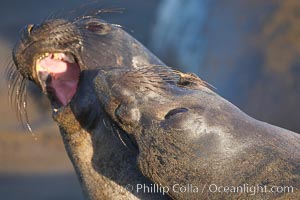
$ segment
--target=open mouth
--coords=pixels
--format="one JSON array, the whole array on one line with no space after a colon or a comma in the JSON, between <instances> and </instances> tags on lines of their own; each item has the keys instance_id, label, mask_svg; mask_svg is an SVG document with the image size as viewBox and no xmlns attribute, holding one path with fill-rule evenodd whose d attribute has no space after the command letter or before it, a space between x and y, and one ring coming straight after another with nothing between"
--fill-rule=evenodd
<instances>
[{"instance_id":1,"label":"open mouth","mask_svg":"<svg viewBox=\"0 0 300 200\"><path fill-rule=\"evenodd\" d=\"M73 55L69 53L45 53L36 60L35 69L37 73L38 79L42 88L43 92L47 95L50 100L52 105L56 108L62 107L67 105L75 94L78 86L80 72L80 68L78 64L77 64Z\"/></svg>"}]
</instances>

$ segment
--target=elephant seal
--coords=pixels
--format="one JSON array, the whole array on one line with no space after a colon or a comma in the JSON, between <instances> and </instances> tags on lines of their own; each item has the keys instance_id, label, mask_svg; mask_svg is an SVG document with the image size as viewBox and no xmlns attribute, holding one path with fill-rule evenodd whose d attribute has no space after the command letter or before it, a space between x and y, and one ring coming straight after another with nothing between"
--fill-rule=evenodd
<instances>
[{"instance_id":1,"label":"elephant seal","mask_svg":"<svg viewBox=\"0 0 300 200\"><path fill-rule=\"evenodd\" d=\"M167 67L139 43L120 28L93 17L84 17L72 20L58 19L49 20L39 25L29 25L23 29L20 40L13 49L13 57L17 70L11 74L20 73L22 80L31 80L47 95L52 106L54 120L58 123L66 149L75 169L86 197L90 199L161 199L168 198L167 194L174 199L234 199L238 198L257 199L291 199L299 197L300 179L300 137L296 133L258 121L250 117L211 90L208 85L195 75L182 73Z\"/></svg>"}]
</instances>

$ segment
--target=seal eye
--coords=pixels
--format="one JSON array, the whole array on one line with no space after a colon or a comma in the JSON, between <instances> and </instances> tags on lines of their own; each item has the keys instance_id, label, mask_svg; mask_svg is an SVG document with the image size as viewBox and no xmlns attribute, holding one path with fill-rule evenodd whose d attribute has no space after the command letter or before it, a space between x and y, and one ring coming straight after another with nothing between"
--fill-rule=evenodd
<instances>
[{"instance_id":1,"label":"seal eye","mask_svg":"<svg viewBox=\"0 0 300 200\"><path fill-rule=\"evenodd\" d=\"M165 115L165 119L169 119L173 116L177 114L186 112L189 110L186 108L178 108L171 110Z\"/></svg>"},{"instance_id":2,"label":"seal eye","mask_svg":"<svg viewBox=\"0 0 300 200\"><path fill-rule=\"evenodd\" d=\"M106 23L102 23L97 21L92 21L94 22L90 22L84 27L88 30L92 32L94 32L100 35L104 35L108 34L111 30L111 29L110 25Z\"/></svg>"}]
</instances>

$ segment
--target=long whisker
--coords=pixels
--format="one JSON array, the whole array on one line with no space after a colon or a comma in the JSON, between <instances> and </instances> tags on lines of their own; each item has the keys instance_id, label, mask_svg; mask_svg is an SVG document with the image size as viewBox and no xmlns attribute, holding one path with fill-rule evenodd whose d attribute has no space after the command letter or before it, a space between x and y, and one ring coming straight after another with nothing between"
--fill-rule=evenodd
<instances>
[{"instance_id":1,"label":"long whisker","mask_svg":"<svg viewBox=\"0 0 300 200\"><path fill-rule=\"evenodd\" d=\"M23 128L24 126L24 124L22 114L22 105L21 100L22 92L24 89L25 83L24 85L25 78L23 77L18 80L20 80L17 88L16 93L15 100L17 109L18 119L22 124Z\"/></svg>"},{"instance_id":2,"label":"long whisker","mask_svg":"<svg viewBox=\"0 0 300 200\"><path fill-rule=\"evenodd\" d=\"M16 95L16 90L17 86L20 81L21 76L18 72L17 70L13 72L12 73L10 76L9 90L10 92L9 97L9 101L12 105L13 109L17 109L16 106L14 99L14 95Z\"/></svg>"},{"instance_id":3,"label":"long whisker","mask_svg":"<svg viewBox=\"0 0 300 200\"><path fill-rule=\"evenodd\" d=\"M3 65L8 67L5 68L5 77L8 78L9 76L10 73L11 75L12 70L16 69L14 67L13 59L12 61L11 57L8 57L6 63Z\"/></svg>"},{"instance_id":4,"label":"long whisker","mask_svg":"<svg viewBox=\"0 0 300 200\"><path fill-rule=\"evenodd\" d=\"M91 11L88 13L80 16L73 19L73 23L76 23L81 20L95 18L99 16L100 14L115 13L123 13L125 9L123 8L110 8L108 9L99 9L95 11Z\"/></svg>"},{"instance_id":5,"label":"long whisker","mask_svg":"<svg viewBox=\"0 0 300 200\"><path fill-rule=\"evenodd\" d=\"M10 60L7 68L6 69L6 76L8 80L8 92L9 102L14 110L16 110L16 114L18 121L20 121L23 127L27 129L28 131L32 133L32 129L30 125L28 116L27 111L27 86L26 88L27 79L21 76L21 75L17 69L15 69L15 66L12 60Z\"/></svg>"},{"instance_id":6,"label":"long whisker","mask_svg":"<svg viewBox=\"0 0 300 200\"><path fill-rule=\"evenodd\" d=\"M23 105L23 111L24 115L23 115L25 119L26 127L27 128L29 132L33 133L29 120L27 110L27 90L26 81L24 85L25 85L23 92L22 92L23 94L21 98L21 101Z\"/></svg>"}]
</instances>

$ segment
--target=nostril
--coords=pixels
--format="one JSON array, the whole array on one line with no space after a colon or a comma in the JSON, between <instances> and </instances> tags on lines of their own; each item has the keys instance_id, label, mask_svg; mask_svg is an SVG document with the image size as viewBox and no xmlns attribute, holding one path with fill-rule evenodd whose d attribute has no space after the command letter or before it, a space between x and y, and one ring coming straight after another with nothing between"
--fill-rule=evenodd
<instances>
[{"instance_id":1,"label":"nostril","mask_svg":"<svg viewBox=\"0 0 300 200\"><path fill-rule=\"evenodd\" d=\"M29 24L27 27L27 31L29 35L30 35L34 27L34 25L33 24Z\"/></svg>"},{"instance_id":2,"label":"nostril","mask_svg":"<svg viewBox=\"0 0 300 200\"><path fill-rule=\"evenodd\" d=\"M183 113L188 111L188 109L186 108L178 108L170 110L165 116L165 119L168 119L175 115L179 113Z\"/></svg>"}]
</instances>

